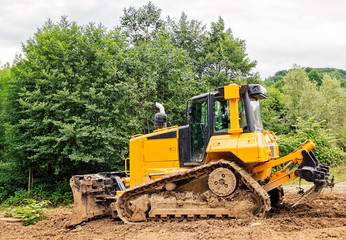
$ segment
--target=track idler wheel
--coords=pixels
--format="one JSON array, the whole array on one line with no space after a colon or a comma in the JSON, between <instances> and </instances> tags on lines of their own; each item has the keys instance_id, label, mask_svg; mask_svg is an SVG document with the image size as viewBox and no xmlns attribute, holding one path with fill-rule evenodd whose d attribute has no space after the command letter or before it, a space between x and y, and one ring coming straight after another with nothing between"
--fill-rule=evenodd
<instances>
[{"instance_id":1,"label":"track idler wheel","mask_svg":"<svg viewBox=\"0 0 346 240\"><path fill-rule=\"evenodd\" d=\"M210 190L215 194L219 196L224 197L229 195L233 193L237 187L237 179L235 175L230 169L221 167L216 169L209 174L208 181L208 185Z\"/></svg>"},{"instance_id":2,"label":"track idler wheel","mask_svg":"<svg viewBox=\"0 0 346 240\"><path fill-rule=\"evenodd\" d=\"M128 209L133 213L131 219L131 221L135 222L144 221L146 220L146 213L149 208L149 204L148 195L146 194L144 194L128 202Z\"/></svg>"}]
</instances>

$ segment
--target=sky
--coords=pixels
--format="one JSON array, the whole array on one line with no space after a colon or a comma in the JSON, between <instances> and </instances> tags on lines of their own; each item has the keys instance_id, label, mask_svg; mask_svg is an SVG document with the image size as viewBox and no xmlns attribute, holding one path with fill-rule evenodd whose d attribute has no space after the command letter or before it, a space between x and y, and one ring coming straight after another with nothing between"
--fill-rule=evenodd
<instances>
[{"instance_id":1,"label":"sky","mask_svg":"<svg viewBox=\"0 0 346 240\"><path fill-rule=\"evenodd\" d=\"M257 61L257 67L253 70L260 73L262 79L273 75L278 71L292 68L294 64L303 67L332 67L346 70L346 1L342 0L212 0L150 0L162 10L162 16L165 20L168 16L177 21L184 11L189 19L196 19L207 25L207 28L220 17L224 19L226 27L231 29L235 37L246 41L246 47L249 59ZM15 55L21 53L21 44L25 42L49 19L57 23L64 14L68 19L82 25L92 22L101 23L109 29L119 25L119 20L123 13L124 8L134 7L138 8L148 3L149 0L22 0L0 0L0 65L13 62Z\"/></svg>"}]
</instances>

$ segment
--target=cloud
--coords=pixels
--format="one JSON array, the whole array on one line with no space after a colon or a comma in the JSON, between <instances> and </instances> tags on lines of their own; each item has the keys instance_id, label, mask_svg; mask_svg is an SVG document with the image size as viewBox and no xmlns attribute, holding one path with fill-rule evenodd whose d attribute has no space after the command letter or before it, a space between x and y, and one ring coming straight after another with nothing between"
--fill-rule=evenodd
<instances>
[{"instance_id":1,"label":"cloud","mask_svg":"<svg viewBox=\"0 0 346 240\"><path fill-rule=\"evenodd\" d=\"M251 60L257 60L258 64L255 70L260 72L263 77L267 77L284 68L289 68L295 63L305 66L318 67L336 67L345 69L346 37L346 16L343 12L346 8L346 1L338 0L307 0L303 1L299 0L280 1L274 0L245 0L241 1L235 0L203 0L195 1L177 0L173 1L151 0L155 5L162 9L162 18L169 16L177 20L184 11L190 19L197 19L210 26L211 22L217 21L220 15L225 21L226 27L231 28L235 37L246 40L248 54ZM2 13L0 17L0 59L3 63L7 61L12 62L15 54L20 48L20 43L33 36L37 29L49 18L55 22L59 21L62 15L67 15L69 19L75 21L79 24L86 24L90 22L101 23L109 29L119 24L119 19L123 13L123 9L132 6L138 8L148 3L148 0L119 0L115 1L103 0L52 0L48 1L36 0L1 0Z\"/></svg>"}]
</instances>

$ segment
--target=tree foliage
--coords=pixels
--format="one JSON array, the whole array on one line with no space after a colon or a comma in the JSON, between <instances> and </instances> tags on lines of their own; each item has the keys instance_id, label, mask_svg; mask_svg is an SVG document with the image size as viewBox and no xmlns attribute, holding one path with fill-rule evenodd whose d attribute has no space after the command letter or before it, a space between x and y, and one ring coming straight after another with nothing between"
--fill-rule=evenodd
<instances>
[{"instance_id":1,"label":"tree foliage","mask_svg":"<svg viewBox=\"0 0 346 240\"><path fill-rule=\"evenodd\" d=\"M185 106L184 102L198 91L198 85L194 79L194 76L188 55L186 52L174 46L171 42L171 40L163 31L152 44L143 42L135 47L127 50L120 66L123 76L131 87L131 91L133 94L126 106L129 120L132 120L129 126L133 132L149 132L153 130L153 117L157 111L154 105L156 101L162 103L166 106L166 111L169 117L168 121L170 125L177 125L182 124L182 116L185 110Z\"/></svg>"},{"instance_id":2,"label":"tree foliage","mask_svg":"<svg viewBox=\"0 0 346 240\"><path fill-rule=\"evenodd\" d=\"M7 101L8 96L9 92L12 71L9 67L5 67L2 69L0 69L0 152L3 153L5 150L5 145L6 125L7 125L6 110L8 108ZM0 154L0 162L3 155L4 154Z\"/></svg>"},{"instance_id":3,"label":"tree foliage","mask_svg":"<svg viewBox=\"0 0 346 240\"><path fill-rule=\"evenodd\" d=\"M86 162L91 166L96 163L110 163L118 165L115 159L124 156L118 149L125 141L120 124L114 128L122 117L122 110L117 104L118 96L122 94L123 87L119 85L116 69L109 68L109 65L114 63L124 44L122 39L117 31L106 34L103 27L90 24L84 27L80 27L74 22L69 22L65 17L58 24L54 24L49 21L36 33L34 38L27 41L23 48L27 58L17 65L15 71L15 85L19 96L18 103L20 111L19 121L13 123L21 137L16 150L23 153L28 165L42 171L56 174L68 172L81 162Z\"/></svg>"},{"instance_id":4,"label":"tree foliage","mask_svg":"<svg viewBox=\"0 0 346 240\"><path fill-rule=\"evenodd\" d=\"M318 159L328 164L339 163L345 160L345 155L344 151L345 147L345 114L346 108L345 104L346 94L346 90L340 86L340 81L328 74L324 74L320 86L316 81L312 81L309 77L312 72L317 72L310 68L307 74L306 69L296 68L278 75L284 76L274 84L270 83L271 86L267 88L269 94L269 98L263 101L262 110L264 126L276 132L279 136L280 150L282 155L288 154L307 139L312 139L316 145L315 151Z\"/></svg>"},{"instance_id":5,"label":"tree foliage","mask_svg":"<svg viewBox=\"0 0 346 240\"><path fill-rule=\"evenodd\" d=\"M220 17L217 22L212 23L210 32L208 32L208 38L206 42L206 56L204 62L203 76L207 78L211 85L216 88L219 86L225 85L231 81L235 81L239 77L250 77L250 70L256 66L256 62L249 59L245 50L245 41L235 38L232 33L231 29L225 29L224 20Z\"/></svg>"},{"instance_id":6,"label":"tree foliage","mask_svg":"<svg viewBox=\"0 0 346 240\"><path fill-rule=\"evenodd\" d=\"M138 9L131 7L124 10L124 15L120 19L121 23L121 27L124 31L125 36L128 38L129 42L133 44L137 44L143 41L147 42L155 39L156 33L157 33L164 28L165 22L161 18L161 10L157 7L151 2L147 3L149 4L143 6Z\"/></svg>"},{"instance_id":7,"label":"tree foliage","mask_svg":"<svg viewBox=\"0 0 346 240\"><path fill-rule=\"evenodd\" d=\"M288 132L289 131L289 127L286 123L285 115L284 102L284 97L282 93L276 88L274 87L269 87L267 88L268 96L270 96L266 99L261 101L261 111L263 124L265 129L269 129L277 134L283 134Z\"/></svg>"},{"instance_id":8,"label":"tree foliage","mask_svg":"<svg viewBox=\"0 0 346 240\"><path fill-rule=\"evenodd\" d=\"M313 69L308 73L308 77L311 82L315 82L319 87L322 83L323 76L320 74L314 69Z\"/></svg>"},{"instance_id":9,"label":"tree foliage","mask_svg":"<svg viewBox=\"0 0 346 240\"><path fill-rule=\"evenodd\" d=\"M183 12L178 22L176 22L169 18L168 21L168 29L172 36L172 42L175 46L185 50L188 52L190 57L194 60L196 65L197 65L200 60L205 56L205 50L207 37L206 26L202 24L202 22L194 19L190 20L188 19L187 15Z\"/></svg>"},{"instance_id":10,"label":"tree foliage","mask_svg":"<svg viewBox=\"0 0 346 240\"><path fill-rule=\"evenodd\" d=\"M327 132L323 127L322 123L317 121L313 119L308 119L306 120L298 117L295 126L294 124L295 130L285 135L279 135L278 141L280 145L280 155L287 155L295 149L307 139L311 139L315 143L316 147L314 151L319 162L329 165L336 165L344 162L345 158L345 153L333 144L334 137Z\"/></svg>"},{"instance_id":11,"label":"tree foliage","mask_svg":"<svg viewBox=\"0 0 346 240\"><path fill-rule=\"evenodd\" d=\"M305 67L307 68L303 68L308 75L309 80L320 86L322 83L323 76L326 74L331 77L337 79L340 83L341 87L345 88L346 87L345 82L346 84L346 71L344 70L333 68L317 68ZM269 77L265 80L265 84L266 86L270 86L274 84L277 86L282 86L282 79L291 71L295 71L295 66L293 69L287 70L282 70L275 73L274 76Z\"/></svg>"}]
</instances>

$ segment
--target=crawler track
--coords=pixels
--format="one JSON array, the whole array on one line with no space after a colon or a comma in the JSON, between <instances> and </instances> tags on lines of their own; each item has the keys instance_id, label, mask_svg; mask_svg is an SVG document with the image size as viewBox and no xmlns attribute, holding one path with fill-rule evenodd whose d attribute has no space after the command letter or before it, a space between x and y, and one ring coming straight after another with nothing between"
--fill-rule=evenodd
<instances>
[{"instance_id":1,"label":"crawler track","mask_svg":"<svg viewBox=\"0 0 346 240\"><path fill-rule=\"evenodd\" d=\"M262 215L270 209L270 198L267 192L252 178L250 174L236 163L224 160L220 160L206 165L168 175L154 181L126 190L119 198L116 203L116 209L118 215L125 223L158 219L165 220L173 219L180 220L186 218L192 220L198 218L206 218L213 217L217 218L230 217L245 217L251 214ZM237 188L233 193L228 196L218 196L208 189L208 187L203 187L203 182L216 168L226 168L231 170L237 177ZM171 191L166 190L168 184L175 186ZM197 190L190 186L195 184L201 187Z\"/></svg>"}]
</instances>

